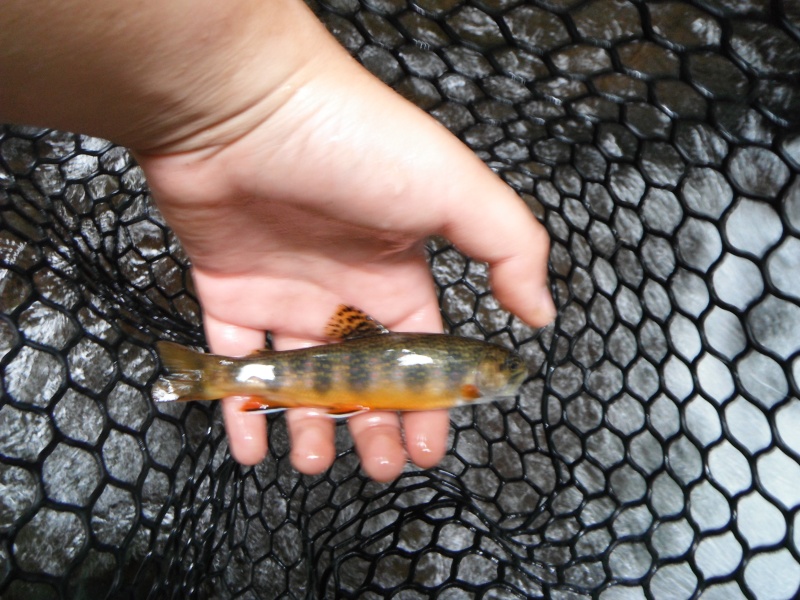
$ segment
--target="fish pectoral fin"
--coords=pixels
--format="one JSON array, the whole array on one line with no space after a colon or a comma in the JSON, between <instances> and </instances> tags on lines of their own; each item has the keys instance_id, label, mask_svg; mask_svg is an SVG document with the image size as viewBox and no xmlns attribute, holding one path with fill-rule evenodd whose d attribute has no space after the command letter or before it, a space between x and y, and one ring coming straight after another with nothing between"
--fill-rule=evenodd
<instances>
[{"instance_id":1,"label":"fish pectoral fin","mask_svg":"<svg viewBox=\"0 0 800 600\"><path fill-rule=\"evenodd\" d=\"M347 340L387 334L391 332L386 327L368 315L360 309L344 305L339 305L337 309L327 324L325 331L325 335L329 338L339 340Z\"/></svg>"},{"instance_id":2,"label":"fish pectoral fin","mask_svg":"<svg viewBox=\"0 0 800 600\"><path fill-rule=\"evenodd\" d=\"M278 413L287 410L286 408L282 407L271 408L269 407L263 407L265 408L249 409L243 409L243 412L254 415L257 414L262 415L266 415Z\"/></svg>"},{"instance_id":3,"label":"fish pectoral fin","mask_svg":"<svg viewBox=\"0 0 800 600\"><path fill-rule=\"evenodd\" d=\"M252 401L254 402L245 404L242 408L242 412L252 415L268 415L282 412L288 409L285 407L271 407L256 401ZM346 419L356 415L368 412L368 409L358 409L353 411L338 413L320 413L332 419Z\"/></svg>"},{"instance_id":4,"label":"fish pectoral fin","mask_svg":"<svg viewBox=\"0 0 800 600\"><path fill-rule=\"evenodd\" d=\"M481 394L477 386L473 384L464 384L461 388L461 394L462 398L469 400L475 400L481 397Z\"/></svg>"},{"instance_id":5,"label":"fish pectoral fin","mask_svg":"<svg viewBox=\"0 0 800 600\"><path fill-rule=\"evenodd\" d=\"M270 406L269 401L267 400L261 400L256 398L252 398L243 402L240 407L241 412L249 414L271 414L281 412L287 409L286 407L280 406Z\"/></svg>"},{"instance_id":6,"label":"fish pectoral fin","mask_svg":"<svg viewBox=\"0 0 800 600\"><path fill-rule=\"evenodd\" d=\"M337 420L350 418L351 417L368 412L368 409L359 409L348 412L340 413L330 413L332 412L325 413L327 417Z\"/></svg>"}]
</instances>

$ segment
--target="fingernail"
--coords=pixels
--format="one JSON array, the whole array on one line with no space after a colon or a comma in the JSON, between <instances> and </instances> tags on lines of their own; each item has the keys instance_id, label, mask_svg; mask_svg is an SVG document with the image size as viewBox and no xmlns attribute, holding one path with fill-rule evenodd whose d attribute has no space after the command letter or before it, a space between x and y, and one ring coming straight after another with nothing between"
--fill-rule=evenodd
<instances>
[{"instance_id":1,"label":"fingernail","mask_svg":"<svg viewBox=\"0 0 800 600\"><path fill-rule=\"evenodd\" d=\"M414 444L417 450L422 453L427 454L433 453L429 443L428 436L423 434L418 434L414 440Z\"/></svg>"},{"instance_id":2,"label":"fingernail","mask_svg":"<svg viewBox=\"0 0 800 600\"><path fill-rule=\"evenodd\" d=\"M405 453L398 446L397 440L390 435L378 434L371 440L362 457L362 467L369 476L379 482L387 482L397 478L402 471L406 461Z\"/></svg>"}]
</instances>

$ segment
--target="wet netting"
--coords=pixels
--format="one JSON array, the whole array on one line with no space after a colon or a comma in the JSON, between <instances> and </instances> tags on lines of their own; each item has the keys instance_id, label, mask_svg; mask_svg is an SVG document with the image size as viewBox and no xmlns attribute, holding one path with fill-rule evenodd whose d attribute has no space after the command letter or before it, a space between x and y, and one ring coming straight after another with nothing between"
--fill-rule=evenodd
<instances>
[{"instance_id":1,"label":"wet netting","mask_svg":"<svg viewBox=\"0 0 800 600\"><path fill-rule=\"evenodd\" d=\"M519 348L534 370L517 400L452 411L451 449L439 468L422 472L410 466L394 484L374 484L361 473L345 427L337 428L340 457L324 476L302 477L290 468L284 418L270 418L270 457L255 468L240 467L230 457L217 406L212 403L154 406L148 392L160 368L152 344L161 337L203 344L199 315L182 249L151 203L143 175L125 149L83 135L11 126L0 131L0 598L415 598L790 599L800 587L800 3L795 0L713 0L650 2L619 0L333 0L312 6L338 39L370 70L452 130L524 197L552 235L551 282L560 309L556 324L535 332L501 310L488 291L486 269L442 241L432 241L429 254L448 330Z\"/></svg>"}]
</instances>

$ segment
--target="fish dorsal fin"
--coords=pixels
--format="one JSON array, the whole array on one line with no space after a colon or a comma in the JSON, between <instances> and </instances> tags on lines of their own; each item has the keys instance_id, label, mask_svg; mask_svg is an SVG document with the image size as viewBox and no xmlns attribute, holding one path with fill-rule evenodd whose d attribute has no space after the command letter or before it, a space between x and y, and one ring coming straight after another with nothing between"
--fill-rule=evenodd
<instances>
[{"instance_id":1,"label":"fish dorsal fin","mask_svg":"<svg viewBox=\"0 0 800 600\"><path fill-rule=\"evenodd\" d=\"M347 340L385 334L389 333L388 329L380 323L359 309L344 305L340 305L329 321L324 334L331 339Z\"/></svg>"}]
</instances>

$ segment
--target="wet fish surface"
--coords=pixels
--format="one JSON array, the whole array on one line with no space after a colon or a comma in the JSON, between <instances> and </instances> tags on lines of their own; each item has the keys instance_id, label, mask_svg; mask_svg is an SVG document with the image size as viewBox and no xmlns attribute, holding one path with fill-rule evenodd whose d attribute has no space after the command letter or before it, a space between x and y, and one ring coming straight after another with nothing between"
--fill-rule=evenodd
<instances>
[{"instance_id":1,"label":"wet fish surface","mask_svg":"<svg viewBox=\"0 0 800 600\"><path fill-rule=\"evenodd\" d=\"M370 410L412 411L448 408L513 396L528 375L526 363L516 352L488 342L443 334L392 332L358 309L340 305L326 328L326 335L341 342L287 351L261 350L240 359L200 352L172 342L161 341L156 346L167 373L153 386L153 399L158 402L219 399L230 396L244 396L250 399L242 405L242 411L261 413L295 407L317 407L333 415L344 415Z\"/></svg>"}]
</instances>

